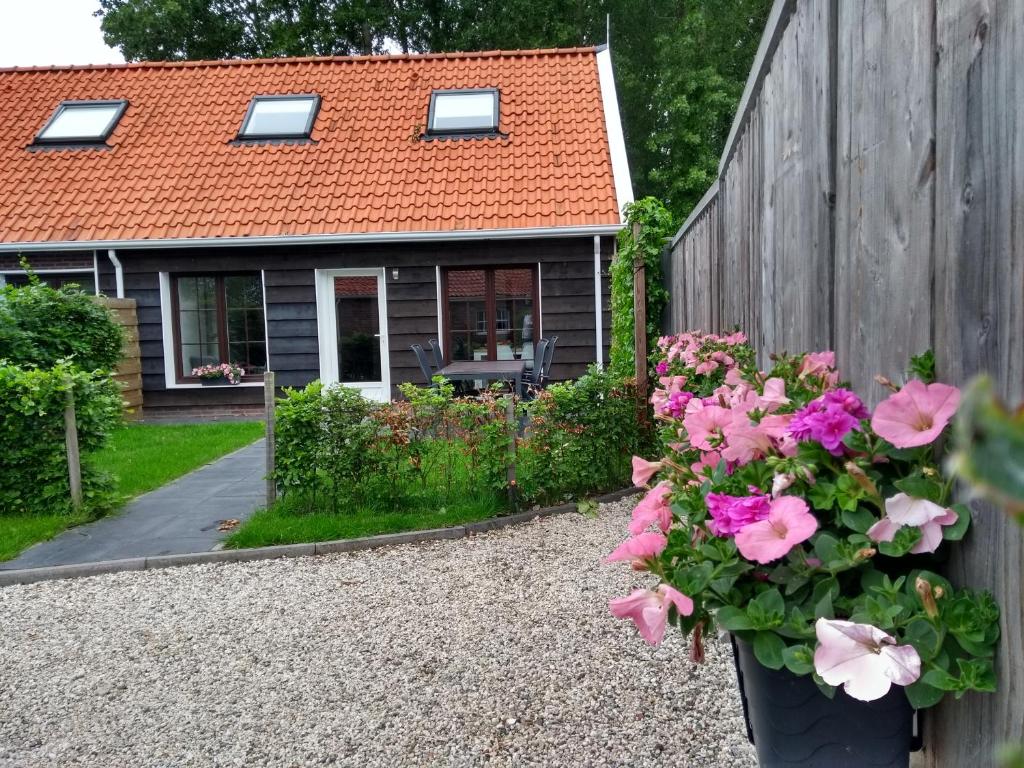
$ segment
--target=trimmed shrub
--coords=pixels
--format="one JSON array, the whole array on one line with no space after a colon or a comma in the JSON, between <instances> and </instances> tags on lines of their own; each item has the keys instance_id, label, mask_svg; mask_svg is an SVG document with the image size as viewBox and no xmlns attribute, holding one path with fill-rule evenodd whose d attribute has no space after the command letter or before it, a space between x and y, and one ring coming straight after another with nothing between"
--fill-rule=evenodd
<instances>
[{"instance_id":1,"label":"trimmed shrub","mask_svg":"<svg viewBox=\"0 0 1024 768\"><path fill-rule=\"evenodd\" d=\"M44 368L52 367L62 360L69 360L80 369L88 371L100 370L109 371L116 367L122 356L123 332L110 311L96 302L92 297L73 285L54 289L42 284L33 276L28 286L7 286L0 291L0 358L14 364Z\"/></svg>"},{"instance_id":2,"label":"trimmed shrub","mask_svg":"<svg viewBox=\"0 0 1024 768\"><path fill-rule=\"evenodd\" d=\"M82 457L83 492L86 511L97 513L103 511L111 500L111 481L90 466L89 455L104 444L111 429L119 424L122 416L122 402L118 384L108 374L83 372L63 360L50 369L15 366L0 359L0 513L50 513L71 510L64 422L65 399L68 386L73 388L79 444Z\"/></svg>"}]
</instances>

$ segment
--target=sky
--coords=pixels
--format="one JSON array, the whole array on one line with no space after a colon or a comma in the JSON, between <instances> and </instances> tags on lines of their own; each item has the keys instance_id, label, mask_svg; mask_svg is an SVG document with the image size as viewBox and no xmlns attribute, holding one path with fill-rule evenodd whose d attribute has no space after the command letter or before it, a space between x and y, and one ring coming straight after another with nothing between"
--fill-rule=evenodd
<instances>
[{"instance_id":1,"label":"sky","mask_svg":"<svg viewBox=\"0 0 1024 768\"><path fill-rule=\"evenodd\" d=\"M103 41L99 20L92 15L100 4L94 0L0 0L0 67L46 65L121 63L124 59L117 50L107 47Z\"/></svg>"}]
</instances>

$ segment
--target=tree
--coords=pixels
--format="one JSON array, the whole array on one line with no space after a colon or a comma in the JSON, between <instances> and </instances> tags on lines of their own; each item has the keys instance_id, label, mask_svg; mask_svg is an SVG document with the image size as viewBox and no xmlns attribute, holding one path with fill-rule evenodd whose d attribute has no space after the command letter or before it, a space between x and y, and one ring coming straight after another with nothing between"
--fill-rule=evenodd
<instances>
[{"instance_id":1,"label":"tree","mask_svg":"<svg viewBox=\"0 0 1024 768\"><path fill-rule=\"evenodd\" d=\"M371 54L397 50L405 52L546 48L605 43L607 15L611 22L611 44L626 144L637 198L649 195L665 200L677 221L687 214L714 178L717 162L772 2L768 0L99 0L105 42L120 49L127 60L166 60L317 55Z\"/></svg>"}]
</instances>

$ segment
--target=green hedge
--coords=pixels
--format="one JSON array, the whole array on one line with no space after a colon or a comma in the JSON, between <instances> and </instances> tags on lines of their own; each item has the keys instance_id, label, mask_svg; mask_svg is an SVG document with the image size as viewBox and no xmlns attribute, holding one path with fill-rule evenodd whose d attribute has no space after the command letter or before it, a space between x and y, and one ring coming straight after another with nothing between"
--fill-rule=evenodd
<instances>
[{"instance_id":1,"label":"green hedge","mask_svg":"<svg viewBox=\"0 0 1024 768\"><path fill-rule=\"evenodd\" d=\"M65 439L64 411L67 388L72 387L75 398L79 445L82 456L83 492L86 511L99 512L109 505L111 487L108 479L95 472L90 465L90 454L104 444L110 431L122 419L122 403L119 386L109 375L99 371L92 373L83 372L64 360L49 369L16 366L0 359L0 514L51 513L71 510Z\"/></svg>"},{"instance_id":2,"label":"green hedge","mask_svg":"<svg viewBox=\"0 0 1024 768\"><path fill-rule=\"evenodd\" d=\"M69 360L82 370L114 370L122 357L123 332L110 311L96 302L93 297L72 286L54 289L42 284L30 272L30 283L25 286L7 286L0 290L0 358L18 365L50 368L62 360Z\"/></svg>"}]
</instances>

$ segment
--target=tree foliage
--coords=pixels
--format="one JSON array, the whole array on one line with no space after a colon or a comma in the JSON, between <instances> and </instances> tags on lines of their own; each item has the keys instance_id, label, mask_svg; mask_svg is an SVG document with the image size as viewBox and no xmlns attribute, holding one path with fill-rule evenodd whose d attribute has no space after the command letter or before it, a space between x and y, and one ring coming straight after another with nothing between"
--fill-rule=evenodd
<instances>
[{"instance_id":1,"label":"tree foliage","mask_svg":"<svg viewBox=\"0 0 1024 768\"><path fill-rule=\"evenodd\" d=\"M710 184L772 0L448 0L99 0L104 38L129 60L170 60L354 54L559 47L600 44L606 41L606 16L610 16L612 53L627 147L637 197L652 195L665 201L677 221L687 214Z\"/></svg>"}]
</instances>

